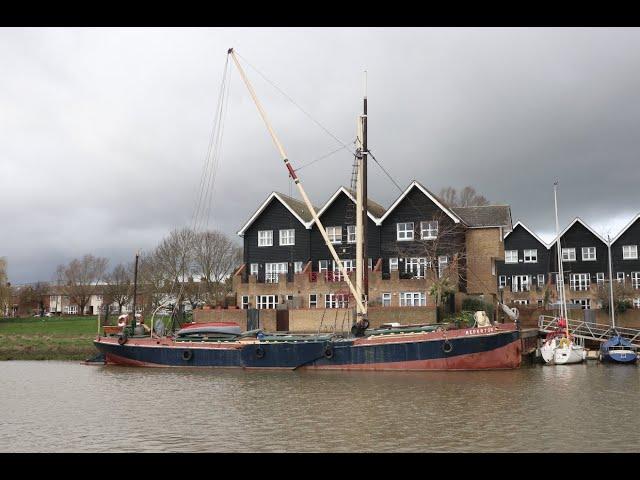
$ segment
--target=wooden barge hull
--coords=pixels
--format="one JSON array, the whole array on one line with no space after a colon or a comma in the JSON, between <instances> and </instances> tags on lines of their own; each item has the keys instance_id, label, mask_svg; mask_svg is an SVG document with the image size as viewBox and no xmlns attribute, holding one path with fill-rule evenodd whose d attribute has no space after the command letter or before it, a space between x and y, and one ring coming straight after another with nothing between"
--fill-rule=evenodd
<instances>
[{"instance_id":1,"label":"wooden barge hull","mask_svg":"<svg viewBox=\"0 0 640 480\"><path fill-rule=\"evenodd\" d=\"M260 369L307 369L395 371L460 370L517 369L521 363L522 347L519 330L513 325L505 324L498 327L475 328L441 332L381 335L331 341L262 342L255 339L227 342L176 342L171 339L132 338L121 346L114 337L100 337L93 342L98 350L105 355L107 363L135 366L158 367L206 367Z\"/></svg>"}]
</instances>

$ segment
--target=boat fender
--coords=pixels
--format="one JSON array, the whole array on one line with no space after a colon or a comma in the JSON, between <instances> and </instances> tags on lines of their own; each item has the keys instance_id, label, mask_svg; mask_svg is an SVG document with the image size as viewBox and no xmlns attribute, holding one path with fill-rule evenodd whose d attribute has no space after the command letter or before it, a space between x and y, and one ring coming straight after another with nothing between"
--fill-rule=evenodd
<instances>
[{"instance_id":1,"label":"boat fender","mask_svg":"<svg viewBox=\"0 0 640 480\"><path fill-rule=\"evenodd\" d=\"M182 353L182 359L186 361L187 361L191 360L193 356L193 352L190 350L184 350Z\"/></svg>"},{"instance_id":2,"label":"boat fender","mask_svg":"<svg viewBox=\"0 0 640 480\"><path fill-rule=\"evenodd\" d=\"M445 341L443 344L442 348L445 353L450 353L453 349L452 343L448 341L450 340L445 340Z\"/></svg>"},{"instance_id":3,"label":"boat fender","mask_svg":"<svg viewBox=\"0 0 640 480\"><path fill-rule=\"evenodd\" d=\"M323 354L325 358L329 359L333 358L334 353L333 350L332 346L328 345L324 348Z\"/></svg>"},{"instance_id":4,"label":"boat fender","mask_svg":"<svg viewBox=\"0 0 640 480\"><path fill-rule=\"evenodd\" d=\"M118 340L117 341L119 345L123 345L127 342L128 338L126 334L122 334L118 336Z\"/></svg>"},{"instance_id":5,"label":"boat fender","mask_svg":"<svg viewBox=\"0 0 640 480\"><path fill-rule=\"evenodd\" d=\"M258 359L260 359L264 357L265 356L265 352L264 348L260 347L257 347L255 351L255 354Z\"/></svg>"}]
</instances>

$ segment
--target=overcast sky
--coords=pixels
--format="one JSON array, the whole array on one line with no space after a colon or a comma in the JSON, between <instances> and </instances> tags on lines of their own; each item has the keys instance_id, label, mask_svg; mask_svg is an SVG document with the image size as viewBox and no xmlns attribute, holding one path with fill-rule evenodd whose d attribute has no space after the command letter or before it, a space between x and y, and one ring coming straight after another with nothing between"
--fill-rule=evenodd
<instances>
[{"instance_id":1,"label":"overcast sky","mask_svg":"<svg viewBox=\"0 0 640 480\"><path fill-rule=\"evenodd\" d=\"M561 229L578 215L601 234L614 236L640 209L640 29L480 28L274 28L141 29L65 28L20 29L0 28L0 255L8 259L10 279L14 284L53 279L56 266L87 253L108 257L111 265L132 260L137 249L151 250L172 228L189 225L194 210L228 47L235 49L343 142L353 141L363 90L363 70L368 70L369 144L374 154L403 187L415 178L437 194L442 187L471 185L493 202L510 204L514 223L519 218L547 241L554 237L553 180L558 177ZM210 224L240 240L235 234L271 191L296 194L279 157L234 67ZM249 67L245 68L295 168L337 149L341 146ZM323 204L339 185L349 183L352 157L345 149L298 172L315 206ZM369 196L387 208L400 193L374 163L370 169Z\"/></svg>"}]
</instances>

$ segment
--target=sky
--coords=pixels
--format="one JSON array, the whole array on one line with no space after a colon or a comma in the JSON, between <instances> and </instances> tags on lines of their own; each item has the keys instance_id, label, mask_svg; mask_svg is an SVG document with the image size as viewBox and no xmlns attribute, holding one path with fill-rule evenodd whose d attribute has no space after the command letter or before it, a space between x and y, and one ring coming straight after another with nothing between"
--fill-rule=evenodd
<instances>
[{"instance_id":1,"label":"sky","mask_svg":"<svg viewBox=\"0 0 640 480\"><path fill-rule=\"evenodd\" d=\"M297 172L314 205L322 205L339 186L350 183L352 155L341 146L355 139L356 117L361 112L365 69L367 74L369 148L403 189L415 178L436 194L442 187L470 185L494 203L510 204L514 223L520 219L547 242L555 236L553 181L559 180L558 202L561 229L578 215L601 235L614 237L640 210L640 28L1 28L0 33L0 203L0 255L7 258L9 279L13 284L54 280L56 267L88 253L109 258L111 267L133 259L137 250L150 251L174 228L192 225L229 47L234 47L270 119L295 169L335 151ZM272 191L298 195L235 67L230 65L230 89L207 227L222 230L241 244L236 233ZM388 208L401 192L373 161L369 170L369 197Z\"/></svg>"}]
</instances>

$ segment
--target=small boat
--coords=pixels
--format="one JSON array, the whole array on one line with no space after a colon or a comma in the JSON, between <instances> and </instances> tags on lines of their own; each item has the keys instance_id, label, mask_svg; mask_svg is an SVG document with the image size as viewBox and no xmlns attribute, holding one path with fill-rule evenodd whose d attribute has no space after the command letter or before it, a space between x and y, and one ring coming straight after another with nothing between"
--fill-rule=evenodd
<instances>
[{"instance_id":1,"label":"small boat","mask_svg":"<svg viewBox=\"0 0 640 480\"><path fill-rule=\"evenodd\" d=\"M637 347L628 340L619 335L615 335L601 345L599 356L599 360L603 362L610 362L627 364L636 362L638 356L637 351Z\"/></svg>"},{"instance_id":2,"label":"small boat","mask_svg":"<svg viewBox=\"0 0 640 480\"><path fill-rule=\"evenodd\" d=\"M222 334L241 335L241 328L236 322L217 322L197 323L185 324L181 329L177 331L177 336L210 334Z\"/></svg>"}]
</instances>

